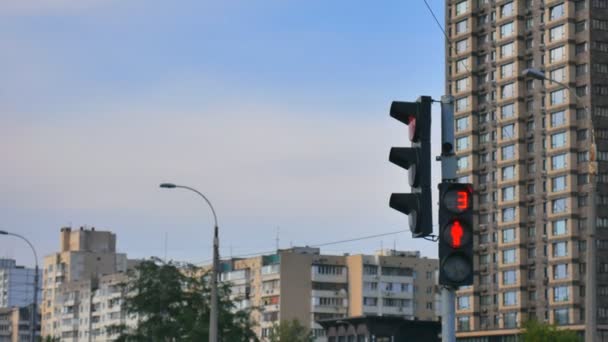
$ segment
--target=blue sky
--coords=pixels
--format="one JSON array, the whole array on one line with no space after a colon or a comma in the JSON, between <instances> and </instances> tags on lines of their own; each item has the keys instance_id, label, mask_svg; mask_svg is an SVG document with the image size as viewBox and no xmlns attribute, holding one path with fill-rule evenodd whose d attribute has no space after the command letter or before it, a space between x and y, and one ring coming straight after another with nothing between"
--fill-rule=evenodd
<instances>
[{"instance_id":1,"label":"blue sky","mask_svg":"<svg viewBox=\"0 0 608 342\"><path fill-rule=\"evenodd\" d=\"M278 226L281 246L313 244L407 229L407 217L387 207L390 192L407 192L407 174L387 161L390 147L408 145L407 128L387 115L391 100L413 100L421 94L440 98L444 88L444 39L422 1L386 1L381 3L342 1L272 1L41 0L11 2L0 7L0 114L0 156L1 160L0 227L29 236L42 256L57 251L59 227L88 225L117 232L119 249L133 257L164 256L164 236L168 236L168 258L201 262L210 256L212 218L204 202L191 193L158 189L158 183L168 181L193 186L206 194L215 205L220 223L223 256L273 250ZM382 246L422 250L424 255L435 256L435 246L429 242L411 239L409 232L392 236L324 247L325 252L372 252ZM33 263L28 250L18 241L0 238L0 256L16 257L23 264ZM443 1L428 1L443 19ZM435 133L439 128L439 106L435 106Z\"/></svg>"}]
</instances>

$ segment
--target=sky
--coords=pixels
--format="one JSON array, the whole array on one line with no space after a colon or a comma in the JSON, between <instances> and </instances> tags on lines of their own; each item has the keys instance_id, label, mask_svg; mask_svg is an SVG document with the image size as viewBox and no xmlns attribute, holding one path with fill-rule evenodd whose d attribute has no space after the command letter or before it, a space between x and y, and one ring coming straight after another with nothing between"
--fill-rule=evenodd
<instances>
[{"instance_id":1,"label":"sky","mask_svg":"<svg viewBox=\"0 0 608 342\"><path fill-rule=\"evenodd\" d=\"M444 38L422 0L370 2L310 0L306 1L96 0L6 0L0 6L0 196L0 228L26 236L36 247L39 258L59 250L59 228L86 226L117 233L118 249L132 258L156 256L191 262L207 262L211 256L213 217L205 202L197 194L180 189L159 189L158 183L171 182L196 188L209 198L219 217L221 257L271 251L278 247L313 245L402 230L400 234L321 247L324 253L371 253L382 247L421 251L424 256L436 257L436 243L410 237L406 216L388 207L391 192L409 192L406 171L387 161L391 146L409 146L407 127L388 116L391 100L412 101L422 94L439 99L444 89ZM0 236L0 257L16 258L19 264L34 265L28 245L12 237ZM440 105L433 105L434 155L439 155ZM428 0L443 23L443 1ZM436 181L440 164L433 162Z\"/></svg>"}]
</instances>

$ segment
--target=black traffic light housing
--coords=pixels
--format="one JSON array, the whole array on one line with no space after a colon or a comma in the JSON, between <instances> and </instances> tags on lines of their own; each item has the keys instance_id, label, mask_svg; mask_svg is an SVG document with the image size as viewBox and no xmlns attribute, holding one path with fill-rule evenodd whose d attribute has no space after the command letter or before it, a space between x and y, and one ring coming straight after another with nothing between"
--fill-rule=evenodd
<instances>
[{"instance_id":1,"label":"black traffic light housing","mask_svg":"<svg viewBox=\"0 0 608 342\"><path fill-rule=\"evenodd\" d=\"M432 206L431 183L431 107L432 99L428 96L420 96L416 102L393 102L390 109L390 116L409 126L409 133L412 147L393 147L390 152L389 161L408 170L409 176L409 183L412 188L412 193L392 193L389 203L390 207L409 216L409 224L413 237L424 237L432 234Z\"/></svg>"},{"instance_id":2,"label":"black traffic light housing","mask_svg":"<svg viewBox=\"0 0 608 342\"><path fill-rule=\"evenodd\" d=\"M458 183L444 183L439 184L440 201L439 212L439 260L440 264L439 275L439 284L454 287L472 285L474 269L473 264L473 191L472 184Z\"/></svg>"}]
</instances>

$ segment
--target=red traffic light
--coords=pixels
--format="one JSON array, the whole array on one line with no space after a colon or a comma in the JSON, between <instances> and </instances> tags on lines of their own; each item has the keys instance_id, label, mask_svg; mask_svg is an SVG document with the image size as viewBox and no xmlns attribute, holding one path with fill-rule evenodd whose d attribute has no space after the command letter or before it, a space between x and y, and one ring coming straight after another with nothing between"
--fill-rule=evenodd
<instances>
[{"instance_id":1,"label":"red traffic light","mask_svg":"<svg viewBox=\"0 0 608 342\"><path fill-rule=\"evenodd\" d=\"M454 220L445 227L443 234L444 239L450 247L455 248L460 248L469 243L471 236L470 230L464 227L460 220Z\"/></svg>"},{"instance_id":2,"label":"red traffic light","mask_svg":"<svg viewBox=\"0 0 608 342\"><path fill-rule=\"evenodd\" d=\"M471 194L472 192L470 188L462 188L460 189L455 189L447 192L444 196L443 200L445 205L447 209L455 213L461 213L471 208L471 204L472 198Z\"/></svg>"}]
</instances>

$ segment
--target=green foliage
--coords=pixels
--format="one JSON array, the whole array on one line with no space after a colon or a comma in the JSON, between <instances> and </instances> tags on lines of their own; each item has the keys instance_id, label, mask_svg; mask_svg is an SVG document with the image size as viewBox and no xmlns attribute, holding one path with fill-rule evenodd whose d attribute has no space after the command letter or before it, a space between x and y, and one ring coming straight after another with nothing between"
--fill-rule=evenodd
<instances>
[{"instance_id":1,"label":"green foliage","mask_svg":"<svg viewBox=\"0 0 608 342\"><path fill-rule=\"evenodd\" d=\"M272 328L269 334L268 339L269 342L310 342L314 340L311 332L308 328L301 324L298 320L295 319L290 321L281 321L280 324L275 324Z\"/></svg>"},{"instance_id":2,"label":"green foliage","mask_svg":"<svg viewBox=\"0 0 608 342\"><path fill-rule=\"evenodd\" d=\"M46 336L43 341L46 342L59 342L60 340L60 338L58 337Z\"/></svg>"},{"instance_id":3,"label":"green foliage","mask_svg":"<svg viewBox=\"0 0 608 342\"><path fill-rule=\"evenodd\" d=\"M207 341L209 332L210 302L210 286L205 275L200 269L192 265L180 265L172 262L164 263L157 259L143 261L130 274L130 281L124 285L124 290L127 295L124 303L127 314L137 314L139 321L137 327L130 329L124 326L116 326L109 328L115 331L121 331L121 335L117 341L122 342L140 342ZM234 310L234 305L230 299L230 286L226 284L220 284L218 289L219 307L219 330L222 341L258 341L252 329L253 324L250 320L249 311Z\"/></svg>"},{"instance_id":4,"label":"green foliage","mask_svg":"<svg viewBox=\"0 0 608 342\"><path fill-rule=\"evenodd\" d=\"M550 325L545 323L541 323L535 320L530 320L524 324L525 329L523 335L522 334L524 341L529 342L578 342L582 341L575 331L569 330L559 329L559 331L555 325Z\"/></svg>"}]
</instances>

